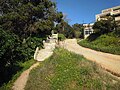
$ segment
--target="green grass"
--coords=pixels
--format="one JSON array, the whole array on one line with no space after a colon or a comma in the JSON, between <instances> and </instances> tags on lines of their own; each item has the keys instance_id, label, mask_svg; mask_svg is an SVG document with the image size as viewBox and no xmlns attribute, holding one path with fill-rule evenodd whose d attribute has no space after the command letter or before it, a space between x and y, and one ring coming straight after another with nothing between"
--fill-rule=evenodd
<instances>
[{"instance_id":1,"label":"green grass","mask_svg":"<svg viewBox=\"0 0 120 90\"><path fill-rule=\"evenodd\" d=\"M17 78L21 75L21 73L29 68L30 68L30 66L34 64L36 61L34 59L30 59L32 60L29 60L25 62L24 63L20 62L18 64L22 69L16 73L8 83L5 83L1 88L0 86L0 90L11 90L11 89L13 85L13 84Z\"/></svg>"},{"instance_id":2,"label":"green grass","mask_svg":"<svg viewBox=\"0 0 120 90\"><path fill-rule=\"evenodd\" d=\"M43 62L40 63L40 66L34 69L30 72L30 75L27 84L25 88L25 90L119 90L120 86L120 82L118 79L114 78L111 76L105 71L100 67L93 62L91 62L87 60L82 56L72 53L64 49L58 48L56 50L55 48L54 54L48 59Z\"/></svg>"},{"instance_id":3,"label":"green grass","mask_svg":"<svg viewBox=\"0 0 120 90\"><path fill-rule=\"evenodd\" d=\"M78 44L85 47L90 48L95 50L104 52L109 53L116 54L120 55L120 38L118 37L116 37L108 35L102 35L96 39L92 41L89 41L88 39L80 41L78 41Z\"/></svg>"}]
</instances>

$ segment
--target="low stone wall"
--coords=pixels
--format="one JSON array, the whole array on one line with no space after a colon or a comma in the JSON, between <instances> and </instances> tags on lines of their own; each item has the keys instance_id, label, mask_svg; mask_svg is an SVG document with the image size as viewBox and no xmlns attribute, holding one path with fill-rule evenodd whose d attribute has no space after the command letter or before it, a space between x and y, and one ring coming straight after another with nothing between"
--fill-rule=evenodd
<instances>
[{"instance_id":1,"label":"low stone wall","mask_svg":"<svg viewBox=\"0 0 120 90\"><path fill-rule=\"evenodd\" d=\"M37 56L39 51L39 47L37 47L35 52L34 55L34 60L37 60Z\"/></svg>"},{"instance_id":2,"label":"low stone wall","mask_svg":"<svg viewBox=\"0 0 120 90\"><path fill-rule=\"evenodd\" d=\"M58 43L58 38L57 40L58 36L57 38L58 34L55 34L50 37L47 37L47 38L46 42L44 39L43 41L44 49L39 50L39 47L37 47L35 52L34 55L34 59L38 61L42 61L53 53L53 51ZM47 55L47 53L48 53L48 54Z\"/></svg>"}]
</instances>

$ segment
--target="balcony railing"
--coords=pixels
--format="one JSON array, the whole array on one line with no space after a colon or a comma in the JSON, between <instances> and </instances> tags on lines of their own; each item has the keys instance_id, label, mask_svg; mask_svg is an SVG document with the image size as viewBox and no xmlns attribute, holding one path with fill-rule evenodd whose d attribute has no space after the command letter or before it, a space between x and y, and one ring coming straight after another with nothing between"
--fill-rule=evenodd
<instances>
[{"instance_id":1,"label":"balcony railing","mask_svg":"<svg viewBox=\"0 0 120 90\"><path fill-rule=\"evenodd\" d=\"M115 17L115 21L120 21L120 15L119 17Z\"/></svg>"},{"instance_id":2,"label":"balcony railing","mask_svg":"<svg viewBox=\"0 0 120 90\"><path fill-rule=\"evenodd\" d=\"M116 10L112 12L113 15L120 14L120 10Z\"/></svg>"}]
</instances>

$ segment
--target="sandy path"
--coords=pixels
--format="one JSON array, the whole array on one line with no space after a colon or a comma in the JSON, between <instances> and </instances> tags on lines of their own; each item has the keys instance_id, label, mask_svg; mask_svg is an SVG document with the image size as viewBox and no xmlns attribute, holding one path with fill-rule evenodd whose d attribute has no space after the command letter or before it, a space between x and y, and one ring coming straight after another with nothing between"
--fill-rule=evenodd
<instances>
[{"instance_id":1,"label":"sandy path","mask_svg":"<svg viewBox=\"0 0 120 90\"><path fill-rule=\"evenodd\" d=\"M106 53L100 52L86 48L82 47L81 46L77 44L77 40L75 39L68 39L60 45L62 45L62 46L70 51L71 51L84 56L84 57L97 63L107 70L108 71L115 75L120 77L120 55L115 55Z\"/></svg>"},{"instance_id":2,"label":"sandy path","mask_svg":"<svg viewBox=\"0 0 120 90\"><path fill-rule=\"evenodd\" d=\"M15 82L13 87L11 88L14 90L24 90L24 88L28 79L30 71L34 68L38 66L39 65L38 61L37 63L33 64L28 70L24 71L21 75Z\"/></svg>"}]
</instances>

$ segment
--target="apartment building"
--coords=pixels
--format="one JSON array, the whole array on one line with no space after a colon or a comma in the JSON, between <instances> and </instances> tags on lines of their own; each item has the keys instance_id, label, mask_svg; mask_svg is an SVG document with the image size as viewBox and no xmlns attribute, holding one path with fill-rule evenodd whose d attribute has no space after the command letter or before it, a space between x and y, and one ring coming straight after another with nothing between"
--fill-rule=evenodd
<instances>
[{"instance_id":1,"label":"apartment building","mask_svg":"<svg viewBox=\"0 0 120 90\"><path fill-rule=\"evenodd\" d=\"M86 39L89 35L93 33L92 25L93 27L94 23L93 23L89 24L83 24L84 28L84 39Z\"/></svg>"},{"instance_id":2,"label":"apartment building","mask_svg":"<svg viewBox=\"0 0 120 90\"><path fill-rule=\"evenodd\" d=\"M106 20L106 16L114 16L115 17L115 21L120 21L120 6L116 6L116 7L109 8L104 10L102 10L101 14L97 14L96 17L96 21L105 20Z\"/></svg>"},{"instance_id":3,"label":"apartment building","mask_svg":"<svg viewBox=\"0 0 120 90\"><path fill-rule=\"evenodd\" d=\"M107 18L105 17L110 16L114 16L116 22L120 22L120 6L115 6L117 7L114 7L102 10L101 13L96 15L96 21L105 20L107 20ZM90 34L94 32L94 30L92 28L94 24L95 23L90 23L92 24L83 24L84 28L84 39L86 39Z\"/></svg>"}]
</instances>

